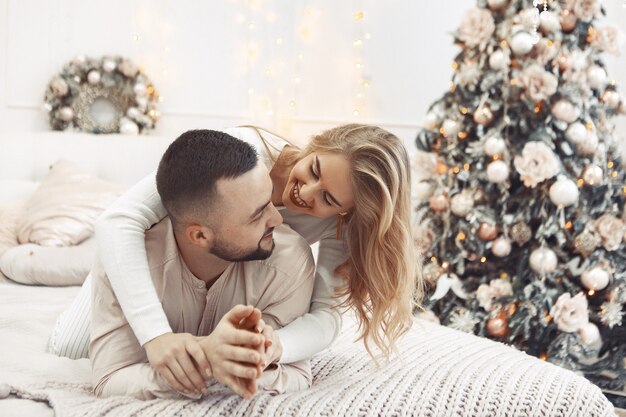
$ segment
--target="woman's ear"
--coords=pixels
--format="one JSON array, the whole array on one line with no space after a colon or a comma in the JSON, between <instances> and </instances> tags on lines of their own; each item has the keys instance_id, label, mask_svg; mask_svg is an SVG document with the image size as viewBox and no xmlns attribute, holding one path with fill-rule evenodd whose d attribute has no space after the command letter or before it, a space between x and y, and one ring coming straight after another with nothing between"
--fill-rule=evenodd
<instances>
[{"instance_id":1,"label":"woman's ear","mask_svg":"<svg viewBox=\"0 0 626 417\"><path fill-rule=\"evenodd\" d=\"M185 231L185 236L190 243L201 248L209 248L212 244L213 237L213 233L211 229L207 227L197 224L191 224L186 226Z\"/></svg>"}]
</instances>

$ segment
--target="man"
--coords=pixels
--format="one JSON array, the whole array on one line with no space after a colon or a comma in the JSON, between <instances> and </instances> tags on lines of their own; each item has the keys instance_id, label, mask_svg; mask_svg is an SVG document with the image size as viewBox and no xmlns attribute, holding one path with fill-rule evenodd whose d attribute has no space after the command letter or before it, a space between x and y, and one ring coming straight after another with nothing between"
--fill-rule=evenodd
<instances>
[{"instance_id":1,"label":"man","mask_svg":"<svg viewBox=\"0 0 626 417\"><path fill-rule=\"evenodd\" d=\"M196 360L192 365L206 370L206 375L229 386L241 395L250 398L258 388L280 392L310 387L311 375L308 360L291 364L271 364L265 369L266 351L271 343L271 327L281 327L308 311L314 280L314 262L307 242L281 223L282 218L271 202L273 187L267 169L259 162L253 147L222 132L198 130L186 132L173 142L163 156L157 172L157 189L169 216L146 232L146 248L153 282L173 332L193 334L203 349L187 353ZM171 385L167 381L176 379L175 374L166 378L153 368L125 318L103 268L96 261L93 271L91 341L89 349L93 374L94 390L97 396L130 395L143 399L188 397L199 398L202 393Z\"/></svg>"}]
</instances>

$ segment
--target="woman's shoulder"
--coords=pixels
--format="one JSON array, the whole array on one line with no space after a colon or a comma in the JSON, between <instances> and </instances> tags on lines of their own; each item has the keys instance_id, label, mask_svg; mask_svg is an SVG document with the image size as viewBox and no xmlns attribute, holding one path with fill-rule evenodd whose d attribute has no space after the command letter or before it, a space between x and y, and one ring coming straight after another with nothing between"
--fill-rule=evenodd
<instances>
[{"instance_id":1,"label":"woman's shoulder","mask_svg":"<svg viewBox=\"0 0 626 417\"><path fill-rule=\"evenodd\" d=\"M335 239L336 237L337 221L335 217L323 218L315 217L304 213L292 211L286 209L282 209L281 212L284 222L300 235L305 238L308 243L312 244L321 240L330 238Z\"/></svg>"}]
</instances>

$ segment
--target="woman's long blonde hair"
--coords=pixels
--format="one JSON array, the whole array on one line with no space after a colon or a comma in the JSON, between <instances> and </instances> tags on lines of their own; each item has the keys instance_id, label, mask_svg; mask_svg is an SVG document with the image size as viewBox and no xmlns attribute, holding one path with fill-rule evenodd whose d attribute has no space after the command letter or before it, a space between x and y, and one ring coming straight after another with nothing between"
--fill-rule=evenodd
<instances>
[{"instance_id":1,"label":"woman's long blonde hair","mask_svg":"<svg viewBox=\"0 0 626 417\"><path fill-rule=\"evenodd\" d=\"M282 163L292 164L313 152L337 153L342 155L350 162L354 207L346 216L347 223L345 227L349 256L345 262L337 267L335 273L346 279L346 284L337 295L345 300L339 307L355 308L359 322L360 337L371 356L375 358L370 343L374 343L385 357L389 356L395 348L396 340L410 328L414 309L419 308L424 292L421 271L421 257L415 249L411 229L411 202L410 163L405 147L396 136L379 127L359 124L348 124L325 131L313 137L304 149L287 157ZM261 136L260 130L254 127Z\"/></svg>"},{"instance_id":2,"label":"woman's long blonde hair","mask_svg":"<svg viewBox=\"0 0 626 417\"><path fill-rule=\"evenodd\" d=\"M360 327L360 337L369 353L373 356L370 343L374 343L386 358L394 350L396 340L410 328L414 309L419 306L423 295L423 281L421 275L421 260L414 246L411 230L411 201L410 164L406 149L396 136L379 127L359 124L348 124L331 129L313 137L300 154L301 158L313 152L341 153L350 163L355 206L347 216L346 230L349 255L348 260L337 268L336 273L348 280L339 295L346 298L342 306L356 309Z\"/></svg>"}]
</instances>

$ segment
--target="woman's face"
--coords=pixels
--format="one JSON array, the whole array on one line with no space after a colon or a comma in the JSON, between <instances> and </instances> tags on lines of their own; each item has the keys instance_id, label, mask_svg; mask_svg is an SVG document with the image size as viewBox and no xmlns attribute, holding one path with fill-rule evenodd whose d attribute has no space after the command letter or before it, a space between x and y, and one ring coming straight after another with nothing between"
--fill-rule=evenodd
<instances>
[{"instance_id":1,"label":"woman's face","mask_svg":"<svg viewBox=\"0 0 626 417\"><path fill-rule=\"evenodd\" d=\"M318 217L328 217L349 211L353 206L353 195L351 185L351 173L349 161L340 154L313 152L296 163L292 169L282 196L283 205L290 210L301 212Z\"/></svg>"}]
</instances>

